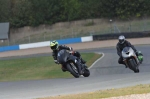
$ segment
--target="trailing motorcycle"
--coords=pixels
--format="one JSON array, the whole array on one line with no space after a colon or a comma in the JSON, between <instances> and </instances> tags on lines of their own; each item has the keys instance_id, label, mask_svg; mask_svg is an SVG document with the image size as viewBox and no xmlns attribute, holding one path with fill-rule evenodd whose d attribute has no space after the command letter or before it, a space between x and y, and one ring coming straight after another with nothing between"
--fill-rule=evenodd
<instances>
[{"instance_id":1,"label":"trailing motorcycle","mask_svg":"<svg viewBox=\"0 0 150 99\"><path fill-rule=\"evenodd\" d=\"M138 58L136 55L134 51L131 47L126 47L122 50L122 54L123 60L126 66L128 67L136 73L139 73L139 66L143 61L143 56L141 52L139 50L138 54Z\"/></svg>"},{"instance_id":2,"label":"trailing motorcycle","mask_svg":"<svg viewBox=\"0 0 150 99\"><path fill-rule=\"evenodd\" d=\"M63 49L64 50L60 50L57 55L57 59L60 64L62 64L63 67L72 74L75 78L79 78L80 75L84 75L82 76L87 77L90 75L90 72L86 65L87 64L82 64L80 59L79 59L75 56L73 56L71 52L68 51Z\"/></svg>"}]
</instances>

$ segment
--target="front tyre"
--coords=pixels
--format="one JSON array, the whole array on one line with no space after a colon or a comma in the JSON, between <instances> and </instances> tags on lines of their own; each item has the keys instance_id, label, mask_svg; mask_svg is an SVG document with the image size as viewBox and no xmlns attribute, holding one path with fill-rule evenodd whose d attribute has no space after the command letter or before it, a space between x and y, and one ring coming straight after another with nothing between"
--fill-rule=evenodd
<instances>
[{"instance_id":1,"label":"front tyre","mask_svg":"<svg viewBox=\"0 0 150 99\"><path fill-rule=\"evenodd\" d=\"M139 73L138 65L136 63L135 59L130 59L129 61L131 69L136 73Z\"/></svg>"},{"instance_id":2,"label":"front tyre","mask_svg":"<svg viewBox=\"0 0 150 99\"><path fill-rule=\"evenodd\" d=\"M73 63L71 64L67 64L67 69L75 78L79 78L80 75L79 74L75 65Z\"/></svg>"},{"instance_id":3,"label":"front tyre","mask_svg":"<svg viewBox=\"0 0 150 99\"><path fill-rule=\"evenodd\" d=\"M135 72L134 70L135 73L139 73L139 69L138 68Z\"/></svg>"}]
</instances>

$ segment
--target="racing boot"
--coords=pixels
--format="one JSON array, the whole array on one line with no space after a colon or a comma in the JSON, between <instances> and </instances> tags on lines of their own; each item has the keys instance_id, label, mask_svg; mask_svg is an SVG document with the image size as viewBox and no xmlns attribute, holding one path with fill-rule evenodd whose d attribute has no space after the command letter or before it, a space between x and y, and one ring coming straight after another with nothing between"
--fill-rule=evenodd
<instances>
[{"instance_id":1,"label":"racing boot","mask_svg":"<svg viewBox=\"0 0 150 99\"><path fill-rule=\"evenodd\" d=\"M80 58L82 63L85 64L87 62L81 58Z\"/></svg>"},{"instance_id":2,"label":"racing boot","mask_svg":"<svg viewBox=\"0 0 150 99\"><path fill-rule=\"evenodd\" d=\"M125 63L123 63L125 66L125 68L129 68L128 67Z\"/></svg>"},{"instance_id":3,"label":"racing boot","mask_svg":"<svg viewBox=\"0 0 150 99\"><path fill-rule=\"evenodd\" d=\"M89 68L88 67L88 66L84 64L85 69Z\"/></svg>"},{"instance_id":4,"label":"racing boot","mask_svg":"<svg viewBox=\"0 0 150 99\"><path fill-rule=\"evenodd\" d=\"M125 68L127 68L129 67L125 65Z\"/></svg>"},{"instance_id":5,"label":"racing boot","mask_svg":"<svg viewBox=\"0 0 150 99\"><path fill-rule=\"evenodd\" d=\"M80 75L83 75L84 73L84 69L82 69L80 73Z\"/></svg>"},{"instance_id":6,"label":"racing boot","mask_svg":"<svg viewBox=\"0 0 150 99\"><path fill-rule=\"evenodd\" d=\"M61 68L63 72L66 72L68 70L66 69L62 66Z\"/></svg>"}]
</instances>

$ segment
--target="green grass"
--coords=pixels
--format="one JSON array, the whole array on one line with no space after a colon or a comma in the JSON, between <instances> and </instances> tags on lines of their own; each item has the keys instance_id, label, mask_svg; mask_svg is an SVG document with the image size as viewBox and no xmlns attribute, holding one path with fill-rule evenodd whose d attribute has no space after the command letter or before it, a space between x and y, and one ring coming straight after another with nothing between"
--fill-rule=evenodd
<instances>
[{"instance_id":1,"label":"green grass","mask_svg":"<svg viewBox=\"0 0 150 99\"><path fill-rule=\"evenodd\" d=\"M20 59L4 60L0 60L0 81L10 81L27 80L45 79L56 78L73 77L69 72L62 72L61 69L61 65L58 65L54 63L52 56L48 56L50 57L45 57L27 58ZM93 53L82 53L82 57L87 61L87 65L89 66L97 59L101 56L101 55Z\"/></svg>"},{"instance_id":2,"label":"green grass","mask_svg":"<svg viewBox=\"0 0 150 99\"><path fill-rule=\"evenodd\" d=\"M103 90L92 92L78 94L66 95L61 95L53 97L37 98L40 99L97 99L106 98L113 97L122 96L134 94L139 94L150 93L150 85L138 85L136 86L123 88L117 89L113 89Z\"/></svg>"}]
</instances>

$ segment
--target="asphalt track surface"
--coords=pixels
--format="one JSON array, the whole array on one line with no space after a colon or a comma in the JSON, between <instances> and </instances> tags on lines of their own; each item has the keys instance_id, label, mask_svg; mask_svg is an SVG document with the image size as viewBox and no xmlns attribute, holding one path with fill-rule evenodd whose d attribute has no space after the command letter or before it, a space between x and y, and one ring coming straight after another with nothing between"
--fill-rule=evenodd
<instances>
[{"instance_id":1,"label":"asphalt track surface","mask_svg":"<svg viewBox=\"0 0 150 99\"><path fill-rule=\"evenodd\" d=\"M88 92L113 88L119 88L136 85L143 84L150 84L150 51L150 45L142 45L140 46L134 46L138 49L136 50L141 50L144 56L144 59L143 64L140 65L139 70L140 68L140 73L135 73L129 69L124 66L117 63L118 59L118 57L116 53L116 49L114 47L108 48L101 48L85 50L81 50L80 52L100 52L104 53L104 54L103 58L99 59L90 69L91 74L90 77L84 78L86 77L74 78L53 79L41 80L26 81L10 82L0 82L0 99L30 99L42 97L53 96L68 94L71 94L84 92ZM37 55L34 55L34 57L38 56L42 56L45 54L41 54ZM32 55L28 56L25 57L32 57ZM8 59L10 58L6 58L4 59ZM18 58L16 57L15 57L13 58Z\"/></svg>"}]
</instances>

